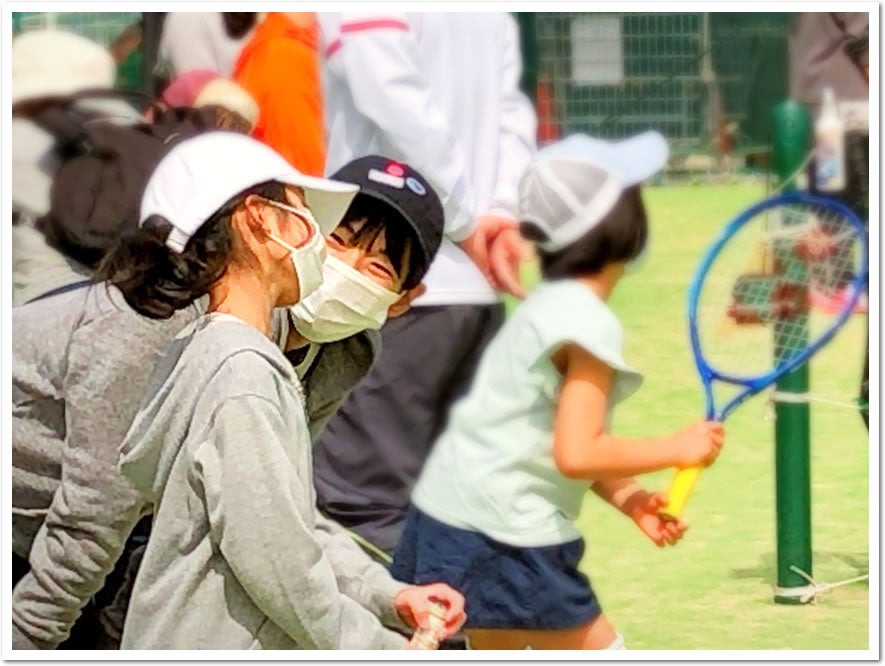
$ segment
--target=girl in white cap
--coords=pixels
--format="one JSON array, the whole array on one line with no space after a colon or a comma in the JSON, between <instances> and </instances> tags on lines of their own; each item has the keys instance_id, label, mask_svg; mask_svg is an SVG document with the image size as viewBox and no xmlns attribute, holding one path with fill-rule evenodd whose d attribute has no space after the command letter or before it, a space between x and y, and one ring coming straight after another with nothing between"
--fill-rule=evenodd
<instances>
[{"instance_id":1,"label":"girl in white cap","mask_svg":"<svg viewBox=\"0 0 885 666\"><path fill-rule=\"evenodd\" d=\"M264 649L403 648L406 639L381 624L405 628L427 623L433 598L448 604L446 631L457 631L463 619L463 598L448 586L403 587L381 569L365 570L366 578L355 582L326 555L325 546L344 535L319 518L315 505L309 435L303 393L294 368L271 338L273 310L299 303L322 285L326 236L334 230L358 189L353 185L301 175L273 150L251 139L231 133L212 133L181 142L161 161L147 184L141 207L140 230L107 257L99 276L119 288L129 305L145 316L165 317L209 294L209 312L185 328L159 363L141 407L121 447L121 468L154 508L152 533L136 580L122 638L123 649Z\"/></svg>"},{"instance_id":2,"label":"girl in white cap","mask_svg":"<svg viewBox=\"0 0 885 666\"><path fill-rule=\"evenodd\" d=\"M164 320L145 317L132 310L117 289L102 283L81 283L75 288L14 309L12 371L12 543L13 548L12 649L96 649L118 649L134 576L149 532L149 517L145 517L130 535L143 509L143 498L118 468L118 450L150 384L152 371L178 333L208 311L209 294ZM427 186L423 192L371 180L368 175L391 161L374 155L349 162L331 178L360 186L341 222L328 238L323 285L293 307L274 311L274 337L303 385L309 430L314 440L354 386L368 373L380 346L378 331L387 317L400 316L412 298L422 292L422 280L438 246L444 223L441 202L420 174L402 165L408 175ZM376 585L365 583L376 577L389 581L389 576L329 520L329 532L340 537L324 544L324 553L346 584L340 590L367 604ZM305 196L315 203L320 193L309 188Z\"/></svg>"},{"instance_id":3,"label":"girl in white cap","mask_svg":"<svg viewBox=\"0 0 885 666\"><path fill-rule=\"evenodd\" d=\"M209 294L164 320L144 317L128 306L121 292L106 283L80 283L70 290L12 309L12 543L13 550L12 649L118 649L131 588L149 530L149 516L138 522L144 503L140 494L117 468L120 446L150 384L151 372L180 331L207 312ZM327 238L323 285L292 308L278 308L274 314L274 339L294 368L305 394L308 428L314 441L355 385L367 374L381 345L378 330L387 318L401 315L422 288L421 282L439 244L443 226L442 205L428 183L422 193L372 180L369 175L390 160L370 155L347 164L331 178L361 187L338 226ZM352 540L342 537L324 551L358 588L371 593L362 583L378 568ZM402 164L408 175L426 184L421 175ZM319 193L309 189L305 195L314 202Z\"/></svg>"},{"instance_id":4,"label":"girl in white cap","mask_svg":"<svg viewBox=\"0 0 885 666\"><path fill-rule=\"evenodd\" d=\"M604 615L587 577L578 568L586 544L574 525L587 487L635 521L641 531L659 546L676 543L687 527L683 522L664 522L656 515L666 502L665 494L645 492L632 476L657 470L713 463L723 442L721 424L698 422L673 435L642 440L626 439L609 433L612 408L639 388L642 376L623 359L623 328L606 302L621 278L644 252L649 232L639 184L664 166L668 152L664 137L651 132L614 144L577 135L541 150L521 182L521 231L537 245L543 282L517 309L486 350L470 392L455 406L414 490L411 507L391 570L395 577L413 583L441 580L462 591L466 597L467 637L473 649L624 649L624 641Z\"/></svg>"}]
</instances>

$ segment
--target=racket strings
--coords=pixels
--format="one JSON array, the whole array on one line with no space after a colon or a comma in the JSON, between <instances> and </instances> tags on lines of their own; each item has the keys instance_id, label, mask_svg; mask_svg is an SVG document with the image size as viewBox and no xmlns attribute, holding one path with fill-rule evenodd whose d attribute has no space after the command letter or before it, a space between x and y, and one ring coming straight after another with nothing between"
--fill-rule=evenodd
<instances>
[{"instance_id":1,"label":"racket strings","mask_svg":"<svg viewBox=\"0 0 885 666\"><path fill-rule=\"evenodd\" d=\"M849 306L856 287L853 282L862 262L862 246L856 228L837 211L805 203L792 203L764 211L741 227L724 245L713 261L701 287L697 305L697 332L703 357L715 370L738 377L752 377L764 375L790 362L828 331Z\"/></svg>"},{"instance_id":2,"label":"racket strings","mask_svg":"<svg viewBox=\"0 0 885 666\"><path fill-rule=\"evenodd\" d=\"M835 295L855 278L855 272L861 261L857 230L838 212L817 207L806 206L802 207L795 206L789 210L782 208L774 209L769 217L769 227L766 232L767 240L772 247L783 246L781 261L787 263L786 270L788 275L808 271L807 282L811 288L829 295Z\"/></svg>"}]
</instances>

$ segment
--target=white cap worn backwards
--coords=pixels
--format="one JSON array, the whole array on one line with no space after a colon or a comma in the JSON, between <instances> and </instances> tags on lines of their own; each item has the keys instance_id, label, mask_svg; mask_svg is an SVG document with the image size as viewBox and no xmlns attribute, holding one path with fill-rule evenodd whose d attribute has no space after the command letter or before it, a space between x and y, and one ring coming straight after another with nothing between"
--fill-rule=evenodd
<instances>
[{"instance_id":1,"label":"white cap worn backwards","mask_svg":"<svg viewBox=\"0 0 885 666\"><path fill-rule=\"evenodd\" d=\"M545 251L558 251L576 241L596 226L613 208L624 190L645 180L661 170L666 164L669 154L666 140L659 132L649 131L622 141L610 142L578 134L542 148L522 179L520 186L520 220L536 224L548 237L547 241L539 244Z\"/></svg>"}]
</instances>

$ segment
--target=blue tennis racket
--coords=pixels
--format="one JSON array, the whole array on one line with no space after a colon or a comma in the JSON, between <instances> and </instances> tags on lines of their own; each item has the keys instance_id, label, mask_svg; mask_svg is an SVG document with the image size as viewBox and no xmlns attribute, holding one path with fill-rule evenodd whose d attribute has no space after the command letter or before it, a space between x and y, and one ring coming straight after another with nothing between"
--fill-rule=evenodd
<instances>
[{"instance_id":1,"label":"blue tennis racket","mask_svg":"<svg viewBox=\"0 0 885 666\"><path fill-rule=\"evenodd\" d=\"M801 193L774 196L743 211L726 226L703 257L689 289L688 314L691 347L704 390L707 419L721 421L752 396L774 384L781 377L801 366L832 339L850 317L864 292L868 275L868 240L864 223L847 206L828 198ZM669 503L660 514L667 519L679 519L703 468L686 468L677 472L669 491Z\"/></svg>"}]
</instances>

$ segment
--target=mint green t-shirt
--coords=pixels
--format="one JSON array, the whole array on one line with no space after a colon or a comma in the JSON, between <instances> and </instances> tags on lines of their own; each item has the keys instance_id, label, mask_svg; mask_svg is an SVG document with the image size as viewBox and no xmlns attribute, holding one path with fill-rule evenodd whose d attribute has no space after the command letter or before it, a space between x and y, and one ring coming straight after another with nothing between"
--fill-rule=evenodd
<instances>
[{"instance_id":1,"label":"mint green t-shirt","mask_svg":"<svg viewBox=\"0 0 885 666\"><path fill-rule=\"evenodd\" d=\"M569 342L580 345L616 371L606 418L610 419L612 407L637 390L643 377L622 359L623 329L613 312L592 290L574 279L543 283L516 309L485 351L469 393L454 406L447 427L437 441L411 497L417 509L440 521L458 528L479 531L500 542L516 546L537 547L564 543L581 537L573 524L590 483L563 477L553 459L553 433L558 396L563 378L551 361L555 352Z\"/></svg>"}]
</instances>

